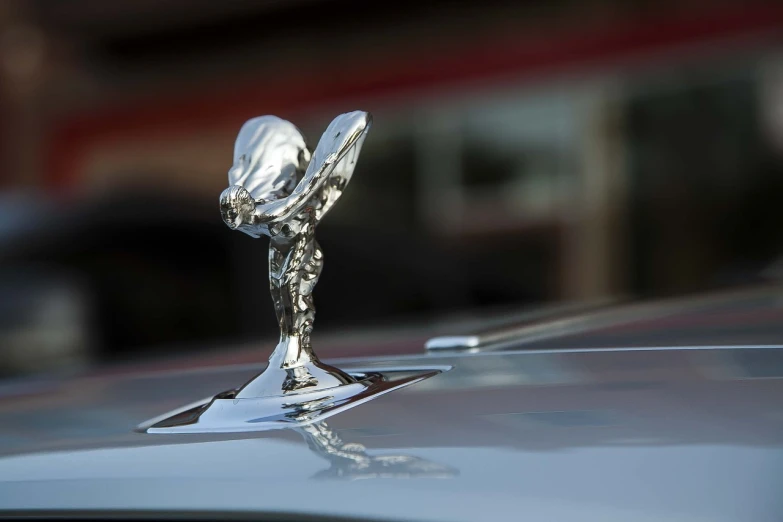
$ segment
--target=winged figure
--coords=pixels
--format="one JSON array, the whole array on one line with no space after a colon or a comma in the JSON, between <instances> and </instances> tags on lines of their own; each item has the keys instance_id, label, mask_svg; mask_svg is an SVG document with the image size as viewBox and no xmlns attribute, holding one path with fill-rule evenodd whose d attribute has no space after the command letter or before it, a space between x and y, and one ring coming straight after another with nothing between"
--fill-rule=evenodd
<instances>
[{"instance_id":1,"label":"winged figure","mask_svg":"<svg viewBox=\"0 0 783 522\"><path fill-rule=\"evenodd\" d=\"M280 367L286 369L300 367L314 359L310 341L315 312L311 296L323 266L323 254L315 238L315 227L338 200L350 180L372 119L368 112L356 111L337 116L327 128L314 151L310 152L300 131L292 123L273 116L264 116L248 120L241 129L235 144L233 165L228 173L229 187L220 195L220 207L223 220L229 227L255 237L270 236L269 273L270 287L281 332L281 341L272 358L280 357Z\"/></svg>"}]
</instances>

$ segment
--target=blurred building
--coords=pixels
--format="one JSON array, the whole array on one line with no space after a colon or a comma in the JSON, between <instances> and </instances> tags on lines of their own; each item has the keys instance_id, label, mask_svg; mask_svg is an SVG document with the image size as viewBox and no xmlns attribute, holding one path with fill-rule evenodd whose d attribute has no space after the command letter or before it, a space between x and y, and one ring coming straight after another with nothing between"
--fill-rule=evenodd
<instances>
[{"instance_id":1,"label":"blurred building","mask_svg":"<svg viewBox=\"0 0 783 522\"><path fill-rule=\"evenodd\" d=\"M400 296L400 310L433 310L510 302L525 303L624 294L643 297L696 291L752 280L783 251L779 200L783 195L783 62L780 58L783 10L776 2L508 1L361 2L350 0L229 1L169 0L38 2L4 2L0 11L2 181L6 189L33 189L61 198L106 198L129 193L181 193L211 206L225 185L233 141L244 119L271 112L298 124L314 146L332 115L359 107L374 113L375 123L350 190L323 228L337 237L349 230L345 250L367 251L352 262L364 264L364 271L391 273L407 258L421 258L400 272L434 282L431 272L450 271L439 284L417 287L422 295ZM400 261L383 265L383 250L395 250ZM386 238L377 247L366 244L366 237Z\"/></svg>"}]
</instances>

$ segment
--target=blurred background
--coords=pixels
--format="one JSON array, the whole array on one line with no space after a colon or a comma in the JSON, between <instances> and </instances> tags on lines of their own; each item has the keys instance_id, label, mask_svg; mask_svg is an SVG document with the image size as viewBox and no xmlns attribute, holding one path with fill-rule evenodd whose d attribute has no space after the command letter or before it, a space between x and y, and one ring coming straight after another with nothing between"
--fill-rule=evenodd
<instances>
[{"instance_id":1,"label":"blurred background","mask_svg":"<svg viewBox=\"0 0 783 522\"><path fill-rule=\"evenodd\" d=\"M355 108L373 112L375 122L348 191L318 230L326 265L315 296L318 310L316 339L370 330L374 343L474 310L494 311L621 296L633 300L682 295L752 283L780 274L783 241L783 5L750 1L505 0L455 1L254 0L4 1L0 10L0 375L87 363L274 342L278 333L267 288L266 242L229 231L221 221L216 198L226 186L235 136L245 119L271 113L295 122L314 146L332 116Z\"/></svg>"}]
</instances>

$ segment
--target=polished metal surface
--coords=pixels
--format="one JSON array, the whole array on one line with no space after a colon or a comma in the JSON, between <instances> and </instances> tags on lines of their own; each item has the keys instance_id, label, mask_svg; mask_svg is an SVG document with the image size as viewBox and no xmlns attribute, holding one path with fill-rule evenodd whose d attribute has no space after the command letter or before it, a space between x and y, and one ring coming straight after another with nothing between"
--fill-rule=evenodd
<instances>
[{"instance_id":1,"label":"polished metal surface","mask_svg":"<svg viewBox=\"0 0 783 522\"><path fill-rule=\"evenodd\" d=\"M470 351L488 343L481 335L464 335L462 336L441 336L428 339L424 346L427 351Z\"/></svg>"},{"instance_id":2,"label":"polished metal surface","mask_svg":"<svg viewBox=\"0 0 783 522\"><path fill-rule=\"evenodd\" d=\"M243 395L241 390L232 390L188 405L159 417L149 420L138 427L137 431L153 434L194 433L235 433L268 430L309 425L392 391L411 385L450 369L447 365L439 368L425 367L408 367L367 372L354 370L348 374L353 382L329 388L310 390L303 393L281 394L272 389L268 395L262 394L267 391L262 389L257 397L252 393ZM258 384L258 378L248 383L245 387Z\"/></svg>"},{"instance_id":3,"label":"polished metal surface","mask_svg":"<svg viewBox=\"0 0 783 522\"><path fill-rule=\"evenodd\" d=\"M425 368L406 368L407 376L395 379L396 372L349 373L321 362L313 351L311 337L315 315L312 293L322 270L323 254L315 238L315 227L338 200L351 178L362 146L372 121L368 112L356 111L338 116L329 125L311 155L303 137L293 124L273 116L256 117L244 124L236 140L233 165L228 174L230 186L220 195L220 212L227 226L256 238L269 236L269 284L280 330L280 339L265 370L245 385L175 410L141 424L136 430L149 433L214 433L258 431L311 424L384 394L438 374L443 369Z\"/></svg>"},{"instance_id":4,"label":"polished metal surface","mask_svg":"<svg viewBox=\"0 0 783 522\"><path fill-rule=\"evenodd\" d=\"M48 510L71 513L75 510L146 511L162 517L201 511L211 511L213 520L230 519L235 512L254 513L257 520L306 519L315 515L370 520L417 520L425 522L469 522L488 519L580 521L661 521L778 522L783 511L783 348L715 348L697 349L464 353L330 361L352 374L434 364L453 366L452 370L378 398L371 407L352 408L328 419L328 430L295 428L242 434L144 435L128 432L129 420L152 416L165 404L177 404L248 379L258 368L249 366L99 375L54 383L0 401L0 514ZM379 465L367 464L362 452L372 458L408 456L454 471L446 480Z\"/></svg>"},{"instance_id":5,"label":"polished metal surface","mask_svg":"<svg viewBox=\"0 0 783 522\"><path fill-rule=\"evenodd\" d=\"M322 479L360 480L383 478L405 479L410 478L453 478L459 474L456 469L420 457L395 453L379 455L368 454L366 446L355 442L346 442L323 421L295 429L304 437L309 449L326 460L331 464L330 468L317 473L313 478Z\"/></svg>"},{"instance_id":6,"label":"polished metal surface","mask_svg":"<svg viewBox=\"0 0 783 522\"><path fill-rule=\"evenodd\" d=\"M512 315L502 322L494 321L493 326L485 326L479 331L462 332L458 334L437 336L429 339L425 343L425 349L432 353L453 351L472 352L502 349L510 344L521 345L542 338L556 338L569 333L600 326L600 319L605 312L608 306L618 304L617 299L598 299L587 302L562 303L548 306L541 306ZM618 318L613 312L612 317L616 322L632 317L626 312ZM562 328L564 321L570 324L570 328Z\"/></svg>"},{"instance_id":7,"label":"polished metal surface","mask_svg":"<svg viewBox=\"0 0 783 522\"><path fill-rule=\"evenodd\" d=\"M245 389L244 397L249 393L287 392L309 388L332 387L353 382L349 376L338 370L321 365L312 349L311 336L315 315L312 293L323 267L323 253L315 238L315 227L340 197L351 178L362 146L373 120L368 112L357 111L337 116L327 128L313 153L309 152L302 134L290 123L271 115L250 120L241 129L235 144L234 163L228 174L230 186L220 195L220 209L224 222L232 229L241 231L255 238L266 236L270 237L269 254L269 283L281 333L279 343L271 357L264 383Z\"/></svg>"},{"instance_id":8,"label":"polished metal surface","mask_svg":"<svg viewBox=\"0 0 783 522\"><path fill-rule=\"evenodd\" d=\"M740 345L744 342L754 345L778 343L781 332L779 318L783 312L783 285L766 285L760 288L748 288L686 298L670 299L621 305L608 301L582 305L578 303L545 307L521 314L512 321L475 331L462 331L457 334L433 337L424 342L427 353L464 352L472 353L519 349L616 347L626 349L632 346L639 348L655 346L656 342L661 346ZM665 331L661 331L661 325L666 325Z\"/></svg>"},{"instance_id":9,"label":"polished metal surface","mask_svg":"<svg viewBox=\"0 0 783 522\"><path fill-rule=\"evenodd\" d=\"M442 336L429 339L425 344L425 348L428 352L447 351L491 351L533 344L539 341L556 339L588 331L631 322L639 318L648 318L653 310L649 305L636 308L618 310L604 310L569 316L532 322L471 335L455 336ZM670 313L663 310L660 313Z\"/></svg>"}]
</instances>

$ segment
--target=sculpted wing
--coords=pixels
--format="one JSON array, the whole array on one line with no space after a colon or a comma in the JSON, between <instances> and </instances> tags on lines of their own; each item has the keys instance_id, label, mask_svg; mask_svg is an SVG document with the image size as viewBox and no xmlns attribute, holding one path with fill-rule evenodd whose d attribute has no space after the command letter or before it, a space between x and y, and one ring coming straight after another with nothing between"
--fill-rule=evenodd
<instances>
[{"instance_id":1,"label":"sculpted wing","mask_svg":"<svg viewBox=\"0 0 783 522\"><path fill-rule=\"evenodd\" d=\"M306 186L309 179L320 175L326 178L325 182L330 189L324 191L325 200L317 218L320 219L334 204L340 196L351 178L364 141L372 123L372 118L369 113L362 111L355 111L337 116L326 129L313 153L312 158L300 186Z\"/></svg>"},{"instance_id":2,"label":"sculpted wing","mask_svg":"<svg viewBox=\"0 0 783 522\"><path fill-rule=\"evenodd\" d=\"M254 199L273 199L286 196L292 191L309 161L309 154L303 135L294 125L287 121L274 116L261 116L247 121L241 129L235 143L234 154L234 164L228 174L229 184L243 186Z\"/></svg>"},{"instance_id":3,"label":"sculpted wing","mask_svg":"<svg viewBox=\"0 0 783 522\"><path fill-rule=\"evenodd\" d=\"M343 191L353 173L358 155L372 121L370 114L361 110L341 115L334 119L325 132L313 154L304 176L290 193L285 197L256 206L255 219L261 223L283 222L299 212L316 196L322 199L316 217L318 221L331 208Z\"/></svg>"}]
</instances>

